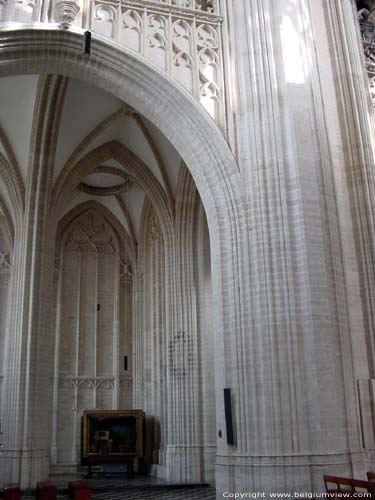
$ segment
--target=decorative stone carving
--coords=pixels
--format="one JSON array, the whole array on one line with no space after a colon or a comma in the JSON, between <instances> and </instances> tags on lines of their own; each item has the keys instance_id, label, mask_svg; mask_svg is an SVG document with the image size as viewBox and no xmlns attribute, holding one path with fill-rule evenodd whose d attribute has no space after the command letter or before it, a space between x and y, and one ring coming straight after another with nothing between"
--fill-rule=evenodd
<instances>
[{"instance_id":1,"label":"decorative stone carving","mask_svg":"<svg viewBox=\"0 0 375 500\"><path fill-rule=\"evenodd\" d=\"M169 44L168 35L168 25L167 18L159 14L152 14L147 17L147 37L146 56L152 58L156 64L165 70L168 70L168 56L167 58Z\"/></svg>"},{"instance_id":2,"label":"decorative stone carving","mask_svg":"<svg viewBox=\"0 0 375 500\"><path fill-rule=\"evenodd\" d=\"M73 226L66 236L65 245L65 249L75 252L90 252L117 255L117 248L113 239L113 234L110 228L101 217L90 212L80 217L78 221Z\"/></svg>"},{"instance_id":3,"label":"decorative stone carving","mask_svg":"<svg viewBox=\"0 0 375 500\"><path fill-rule=\"evenodd\" d=\"M373 105L375 108L375 17L368 9L362 8L358 13L358 17L364 51L366 67L369 79L369 89Z\"/></svg>"},{"instance_id":4,"label":"decorative stone carving","mask_svg":"<svg viewBox=\"0 0 375 500\"><path fill-rule=\"evenodd\" d=\"M123 284L131 284L133 279L133 273L132 268L130 263L121 260L120 265L120 282Z\"/></svg>"},{"instance_id":5,"label":"decorative stone carving","mask_svg":"<svg viewBox=\"0 0 375 500\"><path fill-rule=\"evenodd\" d=\"M37 2L30 0L19 0L16 2L14 2L13 14L15 22L23 22L21 23L33 22L37 20L39 6ZM8 7L8 10L11 11L11 7Z\"/></svg>"},{"instance_id":6,"label":"decorative stone carving","mask_svg":"<svg viewBox=\"0 0 375 500\"><path fill-rule=\"evenodd\" d=\"M10 273L11 268L10 255L10 254L6 252L2 252L0 249L0 274L5 274Z\"/></svg>"},{"instance_id":7,"label":"decorative stone carving","mask_svg":"<svg viewBox=\"0 0 375 500\"><path fill-rule=\"evenodd\" d=\"M190 0L172 0L172 5L176 5L182 7L188 8L192 8L192 1Z\"/></svg>"},{"instance_id":8,"label":"decorative stone carving","mask_svg":"<svg viewBox=\"0 0 375 500\"><path fill-rule=\"evenodd\" d=\"M59 387L64 388L78 388L82 386L86 386L90 389L95 389L102 388L110 390L114 389L114 384L115 378L89 377L90 378L82 377L71 377L67 376L65 377L60 377L59 382Z\"/></svg>"},{"instance_id":9,"label":"decorative stone carving","mask_svg":"<svg viewBox=\"0 0 375 500\"><path fill-rule=\"evenodd\" d=\"M222 20L216 13L216 7L212 0L167 0L151 2L145 2L141 0L94 0L94 5L91 23L93 30L118 42L138 52L169 73L189 90L201 102L212 117L218 122L222 121L223 100L222 93L220 27Z\"/></svg>"},{"instance_id":10,"label":"decorative stone carving","mask_svg":"<svg viewBox=\"0 0 375 500\"><path fill-rule=\"evenodd\" d=\"M152 214L150 217L148 225L149 225L149 238L150 244L160 239L161 235L161 228L158 220L156 215Z\"/></svg>"},{"instance_id":11,"label":"decorative stone carving","mask_svg":"<svg viewBox=\"0 0 375 500\"><path fill-rule=\"evenodd\" d=\"M78 14L80 8L74 0L58 0L56 3L56 9L58 13L61 23L61 27L68 30L73 23L77 14Z\"/></svg>"},{"instance_id":12,"label":"decorative stone carving","mask_svg":"<svg viewBox=\"0 0 375 500\"><path fill-rule=\"evenodd\" d=\"M128 9L122 15L122 29L120 33L120 41L132 49L142 53L143 51L143 39L142 34L144 31L144 25L141 13L136 10Z\"/></svg>"},{"instance_id":13,"label":"decorative stone carving","mask_svg":"<svg viewBox=\"0 0 375 500\"><path fill-rule=\"evenodd\" d=\"M221 93L220 86L221 75L219 45L219 35L215 28L207 24L203 24L197 27L198 42L197 40L198 54L199 82L200 100L212 117L216 117L220 110Z\"/></svg>"}]
</instances>

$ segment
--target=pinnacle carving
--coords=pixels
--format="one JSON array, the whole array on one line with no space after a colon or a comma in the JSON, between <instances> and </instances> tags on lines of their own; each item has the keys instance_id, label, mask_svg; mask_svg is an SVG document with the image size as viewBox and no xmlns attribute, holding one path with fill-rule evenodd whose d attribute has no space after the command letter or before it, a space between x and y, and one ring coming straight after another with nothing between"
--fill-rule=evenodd
<instances>
[{"instance_id":1,"label":"pinnacle carving","mask_svg":"<svg viewBox=\"0 0 375 500\"><path fill-rule=\"evenodd\" d=\"M78 14L80 8L74 0L58 0L56 3L56 7L60 21L61 21L61 27L68 30L73 23L77 14Z\"/></svg>"}]
</instances>

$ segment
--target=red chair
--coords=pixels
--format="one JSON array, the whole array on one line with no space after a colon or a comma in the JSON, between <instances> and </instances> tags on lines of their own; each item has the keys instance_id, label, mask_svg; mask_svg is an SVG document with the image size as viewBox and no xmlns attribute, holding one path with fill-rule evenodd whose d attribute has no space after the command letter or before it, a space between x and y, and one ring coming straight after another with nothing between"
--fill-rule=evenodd
<instances>
[{"instance_id":1,"label":"red chair","mask_svg":"<svg viewBox=\"0 0 375 500\"><path fill-rule=\"evenodd\" d=\"M55 485L48 481L43 481L45 482L38 482L36 486L36 499L39 500L56 500L57 494L57 488Z\"/></svg>"},{"instance_id":2,"label":"red chair","mask_svg":"<svg viewBox=\"0 0 375 500\"><path fill-rule=\"evenodd\" d=\"M21 491L20 487L18 483L7 483L9 484L5 484L4 489L3 500L20 500L21 496Z\"/></svg>"},{"instance_id":3,"label":"red chair","mask_svg":"<svg viewBox=\"0 0 375 500\"><path fill-rule=\"evenodd\" d=\"M89 485L84 481L72 481L68 483L68 493L69 499L80 500L91 500L91 491Z\"/></svg>"}]
</instances>

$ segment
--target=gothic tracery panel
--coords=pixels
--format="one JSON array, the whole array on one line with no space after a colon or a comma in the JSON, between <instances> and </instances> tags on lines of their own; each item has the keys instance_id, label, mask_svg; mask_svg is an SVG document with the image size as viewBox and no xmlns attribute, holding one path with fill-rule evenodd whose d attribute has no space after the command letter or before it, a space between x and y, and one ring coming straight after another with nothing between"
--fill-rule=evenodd
<instances>
[{"instance_id":1,"label":"gothic tracery panel","mask_svg":"<svg viewBox=\"0 0 375 500\"><path fill-rule=\"evenodd\" d=\"M124 244L108 221L99 213L93 210L88 210L79 216L68 226L57 250L57 255L59 274L59 288L56 320L58 344L55 355L58 369L55 397L56 412L55 433L52 446L56 446L57 463L76 463L79 459L80 435L80 418L83 410L89 408L111 409L117 407L119 399L119 362L122 355L119 348L126 343L131 353L131 341L120 339L120 335L124 337L131 337L131 324L126 325L129 329L122 327L121 320L125 320L121 310L130 306L122 302L124 298L121 291L121 268L126 275L131 272ZM121 387L131 392L131 386Z\"/></svg>"},{"instance_id":2,"label":"gothic tracery panel","mask_svg":"<svg viewBox=\"0 0 375 500\"><path fill-rule=\"evenodd\" d=\"M98 3L95 8L92 23L93 30L99 33L104 36L111 38L115 38L115 33L117 18L117 13L116 9L112 6L104 4Z\"/></svg>"},{"instance_id":3,"label":"gothic tracery panel","mask_svg":"<svg viewBox=\"0 0 375 500\"><path fill-rule=\"evenodd\" d=\"M223 124L222 62L221 45L221 25L222 19L218 14L217 2L210 0L158 0L146 3L142 0L77 0L80 9L73 24L84 29L91 29L95 32L139 53L183 85L204 107L216 122ZM55 8L53 17L58 20L58 14Z\"/></svg>"},{"instance_id":4,"label":"gothic tracery panel","mask_svg":"<svg viewBox=\"0 0 375 500\"><path fill-rule=\"evenodd\" d=\"M192 92L194 92L194 73L195 69L193 49L193 33L192 26L187 22L183 20L176 20L173 22L172 33L173 38L172 45L173 76Z\"/></svg>"},{"instance_id":5,"label":"gothic tracery panel","mask_svg":"<svg viewBox=\"0 0 375 500\"><path fill-rule=\"evenodd\" d=\"M122 15L122 21L120 29L119 38L119 42L138 52L143 53L143 20L141 14L136 10L127 9Z\"/></svg>"},{"instance_id":6,"label":"gothic tracery panel","mask_svg":"<svg viewBox=\"0 0 375 500\"><path fill-rule=\"evenodd\" d=\"M168 71L168 48L169 44L168 35L168 21L166 17L156 14L152 14L147 16L147 40L146 44L145 55L161 68L166 71Z\"/></svg>"},{"instance_id":7,"label":"gothic tracery panel","mask_svg":"<svg viewBox=\"0 0 375 500\"><path fill-rule=\"evenodd\" d=\"M22 0L14 2L13 7L14 11L13 13L13 17L16 22L24 22L22 23L32 22L37 20L38 8L38 3L33 1L27 0Z\"/></svg>"},{"instance_id":8,"label":"gothic tracery panel","mask_svg":"<svg viewBox=\"0 0 375 500\"><path fill-rule=\"evenodd\" d=\"M198 59L199 71L200 99L203 105L213 118L220 112L221 90L220 56L219 45L219 36L216 30L211 25L202 24L197 29L197 35Z\"/></svg>"}]
</instances>

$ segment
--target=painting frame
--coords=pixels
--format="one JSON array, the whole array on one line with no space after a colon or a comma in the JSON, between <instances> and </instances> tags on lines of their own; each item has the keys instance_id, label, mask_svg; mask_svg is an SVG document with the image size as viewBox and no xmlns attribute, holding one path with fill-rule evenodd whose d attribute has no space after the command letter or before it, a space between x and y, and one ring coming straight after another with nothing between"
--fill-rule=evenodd
<instances>
[{"instance_id":1,"label":"painting frame","mask_svg":"<svg viewBox=\"0 0 375 500\"><path fill-rule=\"evenodd\" d=\"M126 410L102 410L97 409L93 410L84 410L82 417L82 457L84 460L92 458L113 459L118 460L122 458L126 459L131 458L143 458L144 450L144 414L143 410L136 409ZM90 421L97 420L103 421L107 420L110 421L119 420L119 424L126 417L134 417L136 425L135 447L134 451L112 452L100 453L97 451L90 451Z\"/></svg>"}]
</instances>

